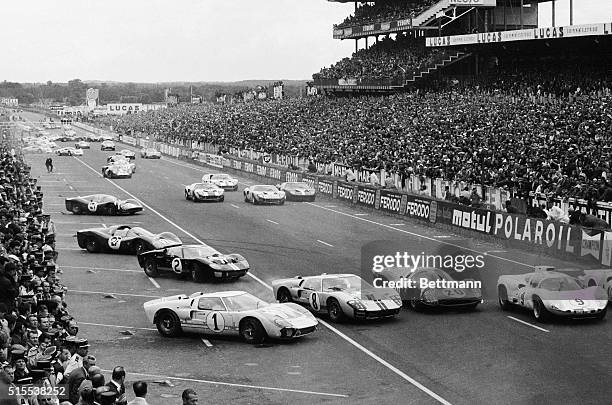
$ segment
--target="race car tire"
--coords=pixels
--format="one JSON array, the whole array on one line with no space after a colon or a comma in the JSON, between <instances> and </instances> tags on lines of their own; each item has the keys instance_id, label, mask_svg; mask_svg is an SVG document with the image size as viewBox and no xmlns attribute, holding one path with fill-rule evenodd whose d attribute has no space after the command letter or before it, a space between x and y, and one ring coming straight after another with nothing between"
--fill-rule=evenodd
<instances>
[{"instance_id":1,"label":"race car tire","mask_svg":"<svg viewBox=\"0 0 612 405\"><path fill-rule=\"evenodd\" d=\"M225 201L224 200L224 196L221 196L219 200L221 202Z\"/></svg>"},{"instance_id":2,"label":"race car tire","mask_svg":"<svg viewBox=\"0 0 612 405\"><path fill-rule=\"evenodd\" d=\"M282 303L288 303L293 301L290 293L288 289L286 288L282 288L278 290L277 296L277 300Z\"/></svg>"},{"instance_id":3,"label":"race car tire","mask_svg":"<svg viewBox=\"0 0 612 405\"><path fill-rule=\"evenodd\" d=\"M411 299L410 301L409 299L409 304L412 309L417 312L419 312L423 311L424 307L420 300L416 299Z\"/></svg>"},{"instance_id":4,"label":"race car tire","mask_svg":"<svg viewBox=\"0 0 612 405\"><path fill-rule=\"evenodd\" d=\"M100 247L98 243L95 239L91 238L88 238L85 245L86 249L89 253L96 253L100 251Z\"/></svg>"},{"instance_id":5,"label":"race car tire","mask_svg":"<svg viewBox=\"0 0 612 405\"><path fill-rule=\"evenodd\" d=\"M72 213L77 215L80 214L81 214L81 207L77 204L73 204L71 208Z\"/></svg>"},{"instance_id":6,"label":"race car tire","mask_svg":"<svg viewBox=\"0 0 612 405\"><path fill-rule=\"evenodd\" d=\"M111 205L108 209L108 214L112 216L117 215L117 207L115 205Z\"/></svg>"},{"instance_id":7,"label":"race car tire","mask_svg":"<svg viewBox=\"0 0 612 405\"><path fill-rule=\"evenodd\" d=\"M258 344L262 343L265 339L266 333L264 329L259 320L250 317L244 319L240 322L239 329L239 334L247 343L252 344Z\"/></svg>"},{"instance_id":8,"label":"race car tire","mask_svg":"<svg viewBox=\"0 0 612 405\"><path fill-rule=\"evenodd\" d=\"M609 301L612 301L612 286L611 284L608 288L608 297Z\"/></svg>"},{"instance_id":9,"label":"race car tire","mask_svg":"<svg viewBox=\"0 0 612 405\"><path fill-rule=\"evenodd\" d=\"M248 203L250 202L247 196L245 196L244 201Z\"/></svg>"},{"instance_id":10,"label":"race car tire","mask_svg":"<svg viewBox=\"0 0 612 405\"><path fill-rule=\"evenodd\" d=\"M143 267L145 274L149 277L155 278L155 277L159 276L159 271L157 267L157 263L152 258L151 260L150 258L145 260Z\"/></svg>"},{"instance_id":11,"label":"race car tire","mask_svg":"<svg viewBox=\"0 0 612 405\"><path fill-rule=\"evenodd\" d=\"M284 205L285 201L286 200L284 200L280 202L279 205Z\"/></svg>"},{"instance_id":12,"label":"race car tire","mask_svg":"<svg viewBox=\"0 0 612 405\"><path fill-rule=\"evenodd\" d=\"M190 200L190 198L188 192L185 192L185 198L186 200Z\"/></svg>"},{"instance_id":13,"label":"race car tire","mask_svg":"<svg viewBox=\"0 0 612 405\"><path fill-rule=\"evenodd\" d=\"M174 312L167 310L163 310L157 315L156 326L159 333L164 336L169 337L174 337L181 333L181 328L180 321L178 317Z\"/></svg>"},{"instance_id":14,"label":"race car tire","mask_svg":"<svg viewBox=\"0 0 612 405\"><path fill-rule=\"evenodd\" d=\"M137 256L145 251L145 247L143 242L142 241L138 241L135 245L134 248L134 252Z\"/></svg>"},{"instance_id":15,"label":"race car tire","mask_svg":"<svg viewBox=\"0 0 612 405\"><path fill-rule=\"evenodd\" d=\"M607 311L607 307L600 312L600 313L596 315L595 319L596 321L600 321L604 319L606 316Z\"/></svg>"},{"instance_id":16,"label":"race car tire","mask_svg":"<svg viewBox=\"0 0 612 405\"><path fill-rule=\"evenodd\" d=\"M206 281L207 277L206 276L205 270L200 266L194 266L191 271L191 277L194 282L200 283Z\"/></svg>"},{"instance_id":17,"label":"race car tire","mask_svg":"<svg viewBox=\"0 0 612 405\"><path fill-rule=\"evenodd\" d=\"M545 322L549 319L550 315L546 309L543 303L539 297L535 296L533 298L533 310L534 318L539 322Z\"/></svg>"},{"instance_id":18,"label":"race car tire","mask_svg":"<svg viewBox=\"0 0 612 405\"><path fill-rule=\"evenodd\" d=\"M501 309L505 311L509 309L511 305L511 304L508 300L508 296L506 287L502 285L498 287L498 301Z\"/></svg>"},{"instance_id":19,"label":"race car tire","mask_svg":"<svg viewBox=\"0 0 612 405\"><path fill-rule=\"evenodd\" d=\"M342 321L345 319L345 315L339 303L336 299L330 299L327 304L328 313L329 317L332 322L337 323Z\"/></svg>"}]
</instances>

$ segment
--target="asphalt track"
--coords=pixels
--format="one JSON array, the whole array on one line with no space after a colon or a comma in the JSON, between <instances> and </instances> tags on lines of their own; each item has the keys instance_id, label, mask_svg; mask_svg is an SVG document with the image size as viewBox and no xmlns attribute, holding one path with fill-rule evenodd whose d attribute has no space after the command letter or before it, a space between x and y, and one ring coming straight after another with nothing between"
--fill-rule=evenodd
<instances>
[{"instance_id":1,"label":"asphalt track","mask_svg":"<svg viewBox=\"0 0 612 405\"><path fill-rule=\"evenodd\" d=\"M495 281L500 274L517 274L530 271L530 266L545 263L567 268L573 264L471 240L462 240L444 231L372 213L365 214L331 200L318 199L315 203L287 203L283 206L263 207L244 203L241 191L226 193L225 203L193 203L184 199L183 185L198 181L207 168L168 158L154 160L136 159L137 170L132 179L106 181L99 173L109 152L101 152L96 142L83 158L54 157L55 173L46 174L43 155L28 155L34 174L43 188L46 213L51 213L58 230L59 265L63 270L62 281L69 287L68 303L71 311L79 321L82 335L91 340L92 350L103 370L124 364L130 381L142 379L152 382L148 399L151 404L177 403L182 389L194 387L204 403L282 404L287 403L431 404L438 403L465 404L593 404L610 403L612 368L612 321L535 324L530 314L520 311L502 312L494 299L489 299L474 312L448 312L418 313L405 309L396 320L361 323L353 322L330 325L325 318L317 332L296 342L273 342L253 347L236 339L190 336L171 339L162 338L144 316L141 304L154 297L199 291L246 290L268 301L274 301L269 285L272 280L283 277L341 272L360 273L362 246L374 240L392 240L421 251L434 252L449 241L487 255L487 297L494 297ZM186 243L205 242L224 252L240 252L250 261L252 274L234 283L199 284L167 276L151 280L139 269L135 256L90 254L78 248L74 235L78 229L130 222L155 232L173 231ZM143 214L127 217L78 216L65 212L64 197L105 192L121 198L137 198L146 205ZM255 180L240 178L240 190ZM41 117L23 112L26 118L37 122Z\"/></svg>"}]
</instances>

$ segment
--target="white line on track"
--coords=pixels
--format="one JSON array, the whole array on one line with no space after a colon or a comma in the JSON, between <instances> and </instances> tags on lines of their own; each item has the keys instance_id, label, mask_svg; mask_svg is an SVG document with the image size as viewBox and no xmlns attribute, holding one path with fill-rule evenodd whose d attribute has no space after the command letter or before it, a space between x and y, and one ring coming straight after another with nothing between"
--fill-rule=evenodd
<instances>
[{"instance_id":1,"label":"white line on track","mask_svg":"<svg viewBox=\"0 0 612 405\"><path fill-rule=\"evenodd\" d=\"M53 220L54 224L71 225L101 225L101 223L99 222L75 222L61 221L57 221Z\"/></svg>"},{"instance_id":2,"label":"white line on track","mask_svg":"<svg viewBox=\"0 0 612 405\"><path fill-rule=\"evenodd\" d=\"M140 202L143 206L173 226L181 231L186 235L190 237L199 244L208 245L202 241L180 226L144 202L139 200L138 198L110 179L105 179L110 183L126 194ZM269 285L249 271L247 274L249 276L267 288L271 288ZM98 171L89 165L79 158L74 158L80 162L94 172L100 177L103 177Z\"/></svg>"},{"instance_id":3,"label":"white line on track","mask_svg":"<svg viewBox=\"0 0 612 405\"><path fill-rule=\"evenodd\" d=\"M79 321L78 324L81 325L95 326L104 327L120 328L127 329L143 330L152 331L157 331L157 329L155 328L151 328L135 327L131 326L113 325L104 324L92 323L83 322Z\"/></svg>"},{"instance_id":4,"label":"white line on track","mask_svg":"<svg viewBox=\"0 0 612 405\"><path fill-rule=\"evenodd\" d=\"M392 226L404 226L407 224L403 223L393 223L388 225Z\"/></svg>"},{"instance_id":5,"label":"white line on track","mask_svg":"<svg viewBox=\"0 0 612 405\"><path fill-rule=\"evenodd\" d=\"M450 405L450 403L401 371L389 363L330 325L325 322L321 322L330 330L358 349L420 390L445 405ZM142 205L150 210L161 218L198 242L204 244L184 229L141 201ZM317 393L306 391L301 391L273 388L265 388L259 387L259 389L266 389L290 392L301 392L310 394L346 397L346 395ZM269 290L273 290L271 286L250 272L246 274L251 277ZM137 198L110 179L106 180L125 193L133 198L138 200ZM77 157L76 160L80 162L94 172L100 177L102 177L98 171ZM354 217L363 221L385 226L391 229L395 229L401 232L407 232L402 230L394 228L362 218ZM246 386L237 384L210 382L207 383L258 388L254 386ZM313 204L307 202L306 204L336 212L337 211ZM166 378L163 376L156 376L140 374L146 376L151 376L155 378ZM206 382L201 380L187 380L186 381L202 382ZM159 298L152 296L146 296L144 297ZM353 215L341 213L341 214L349 216ZM128 294L115 294L118 295L130 295ZM130 372L134 375L139 373ZM194 169L198 169L187 166L185 166ZM324 244L326 242L318 241Z\"/></svg>"},{"instance_id":6,"label":"white line on track","mask_svg":"<svg viewBox=\"0 0 612 405\"><path fill-rule=\"evenodd\" d=\"M204 338L201 338L201 341L208 347L213 347L213 346L209 340Z\"/></svg>"},{"instance_id":7,"label":"white line on track","mask_svg":"<svg viewBox=\"0 0 612 405\"><path fill-rule=\"evenodd\" d=\"M140 273L145 274L140 270L121 269L115 268L102 268L98 267L82 266L68 266L60 265L61 268L74 269L88 269L95 270L110 271L127 272Z\"/></svg>"},{"instance_id":8,"label":"white line on track","mask_svg":"<svg viewBox=\"0 0 612 405\"><path fill-rule=\"evenodd\" d=\"M547 333L551 331L548 330L532 324L519 319L511 316L506 316L510 319L525 325Z\"/></svg>"},{"instance_id":9,"label":"white line on track","mask_svg":"<svg viewBox=\"0 0 612 405\"><path fill-rule=\"evenodd\" d=\"M235 208L240 209L240 207L235 204L230 204L231 206Z\"/></svg>"},{"instance_id":10,"label":"white line on track","mask_svg":"<svg viewBox=\"0 0 612 405\"><path fill-rule=\"evenodd\" d=\"M136 294L122 293L110 292L96 291L74 290L73 290L69 288L68 291L70 293L90 294L111 295L126 296L133 297L152 298L154 299L161 298L163 298L159 296L145 295Z\"/></svg>"},{"instance_id":11,"label":"white line on track","mask_svg":"<svg viewBox=\"0 0 612 405\"><path fill-rule=\"evenodd\" d=\"M154 279L150 277L148 277L148 278L153 285L157 288L161 288L159 284Z\"/></svg>"},{"instance_id":12,"label":"white line on track","mask_svg":"<svg viewBox=\"0 0 612 405\"><path fill-rule=\"evenodd\" d=\"M366 216L370 214L365 213L357 213L353 215L358 216Z\"/></svg>"},{"instance_id":13,"label":"white line on track","mask_svg":"<svg viewBox=\"0 0 612 405\"><path fill-rule=\"evenodd\" d=\"M463 250L470 251L476 253L483 254L485 253L479 251L451 243L438 240L432 237L401 229L397 228L378 222L368 219L359 217L352 214L347 213L336 210L330 209L323 206L308 202L303 202L314 207L333 212L338 214L350 217L358 220L377 225L385 228L394 230L398 232L421 238L427 240L459 248ZM493 257L500 260L509 262L523 266L533 268L534 266L503 257L492 255L487 256Z\"/></svg>"},{"instance_id":14,"label":"white line on track","mask_svg":"<svg viewBox=\"0 0 612 405\"><path fill-rule=\"evenodd\" d=\"M266 221L274 224L278 225L279 223L272 220L266 219Z\"/></svg>"},{"instance_id":15,"label":"white line on track","mask_svg":"<svg viewBox=\"0 0 612 405\"><path fill-rule=\"evenodd\" d=\"M493 250L485 252L487 255L491 253L507 253L507 251L503 250Z\"/></svg>"},{"instance_id":16,"label":"white line on track","mask_svg":"<svg viewBox=\"0 0 612 405\"><path fill-rule=\"evenodd\" d=\"M326 242L319 240L316 241L322 244L330 247L334 247L334 246Z\"/></svg>"},{"instance_id":17,"label":"white line on track","mask_svg":"<svg viewBox=\"0 0 612 405\"><path fill-rule=\"evenodd\" d=\"M188 378L157 375L130 371L130 375L136 375L150 378L161 379L165 379L197 383L217 385L241 388L247 388L259 390L263 390L310 395L315 395L342 398L347 398L349 395L322 392L292 389L253 385L233 383L218 381L196 379ZM112 370L103 370L101 371L108 373L112 372Z\"/></svg>"}]
</instances>

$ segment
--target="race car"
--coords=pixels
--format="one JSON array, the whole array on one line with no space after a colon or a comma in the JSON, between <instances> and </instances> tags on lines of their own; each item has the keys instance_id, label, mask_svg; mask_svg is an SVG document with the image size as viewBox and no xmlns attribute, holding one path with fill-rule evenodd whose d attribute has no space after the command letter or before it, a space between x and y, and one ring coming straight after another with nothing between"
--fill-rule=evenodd
<instances>
[{"instance_id":1,"label":"race car","mask_svg":"<svg viewBox=\"0 0 612 405\"><path fill-rule=\"evenodd\" d=\"M358 319L372 319L394 317L399 314L402 306L401 298L395 290L387 288L376 288L369 284L358 276L351 274L323 274L318 276L303 277L299 276L293 278L274 280L272 284L274 295L279 302L294 302L304 306L316 314L327 314L332 322L340 322L347 318Z\"/></svg>"},{"instance_id":2,"label":"race car","mask_svg":"<svg viewBox=\"0 0 612 405\"><path fill-rule=\"evenodd\" d=\"M70 147L65 147L63 148L58 149L54 152L59 156L83 156L83 150Z\"/></svg>"},{"instance_id":3,"label":"race car","mask_svg":"<svg viewBox=\"0 0 612 405\"><path fill-rule=\"evenodd\" d=\"M589 287L594 286L599 286L603 288L607 291L609 301L612 301L612 269L601 269L581 270L581 274L576 277L582 282L582 284ZM564 270L559 270L560 272L564 272Z\"/></svg>"},{"instance_id":4,"label":"race car","mask_svg":"<svg viewBox=\"0 0 612 405\"><path fill-rule=\"evenodd\" d=\"M283 339L287 340L303 337L316 331L318 322L311 313L298 305L290 303L268 303L244 291L226 291L222 292L206 293L198 292L188 296L183 294L152 300L144 303L143 307L148 320L155 324L160 334L164 336L176 336L184 332L193 332L201 334L239 336L249 344L261 344L266 338Z\"/></svg>"},{"instance_id":5,"label":"race car","mask_svg":"<svg viewBox=\"0 0 612 405\"><path fill-rule=\"evenodd\" d=\"M101 151L109 150L114 151L115 151L115 146L114 142L109 140L106 140L101 143Z\"/></svg>"},{"instance_id":6,"label":"race car","mask_svg":"<svg viewBox=\"0 0 612 405\"><path fill-rule=\"evenodd\" d=\"M90 149L90 143L85 141L80 141L75 144L75 148L80 149Z\"/></svg>"},{"instance_id":7,"label":"race car","mask_svg":"<svg viewBox=\"0 0 612 405\"><path fill-rule=\"evenodd\" d=\"M581 284L579 280L567 274L556 271L551 266L536 266L535 272L518 275L501 275L498 280L498 301L502 310L506 310L514 304L532 311L535 319L541 322L547 321L553 316L568 318L594 318L600 320L606 316L608 301L606 291L601 287L596 286L586 287Z\"/></svg>"},{"instance_id":8,"label":"race car","mask_svg":"<svg viewBox=\"0 0 612 405\"><path fill-rule=\"evenodd\" d=\"M102 167L102 173L104 178L118 179L121 178L131 178L133 173L133 168L128 165L121 162L111 163L110 165L106 165Z\"/></svg>"},{"instance_id":9,"label":"race car","mask_svg":"<svg viewBox=\"0 0 612 405\"><path fill-rule=\"evenodd\" d=\"M123 164L121 165L129 166L131 172L135 174L136 168L136 164L124 156L119 154L115 155L112 155L107 158L107 163L112 164Z\"/></svg>"},{"instance_id":10,"label":"race car","mask_svg":"<svg viewBox=\"0 0 612 405\"><path fill-rule=\"evenodd\" d=\"M419 311L423 309L436 307L443 308L451 307L458 308L474 309L483 301L480 283L470 279L458 281L453 279L446 271L438 268L420 267L422 268L410 269L386 268L378 272L373 272L375 286L384 285L390 285L386 282L393 282L395 290L399 293L403 302L407 302L413 310Z\"/></svg>"},{"instance_id":11,"label":"race car","mask_svg":"<svg viewBox=\"0 0 612 405\"><path fill-rule=\"evenodd\" d=\"M315 201L315 189L304 182L286 182L276 186L278 189L285 192L287 201Z\"/></svg>"},{"instance_id":12,"label":"race car","mask_svg":"<svg viewBox=\"0 0 612 405\"><path fill-rule=\"evenodd\" d=\"M130 160L134 160L136 157L135 153L133 151L126 149L124 149L119 152L118 153L123 156Z\"/></svg>"},{"instance_id":13,"label":"race car","mask_svg":"<svg viewBox=\"0 0 612 405\"><path fill-rule=\"evenodd\" d=\"M92 195L74 197L65 199L65 203L66 209L74 214L118 215L130 214L134 214L143 210L143 206L137 201L133 199L121 200L113 196L104 194L96 194Z\"/></svg>"},{"instance_id":14,"label":"race car","mask_svg":"<svg viewBox=\"0 0 612 405\"><path fill-rule=\"evenodd\" d=\"M222 188L227 191L237 191L238 187L238 180L225 173L217 173L213 174L207 174L203 175L202 179L202 183L212 183Z\"/></svg>"},{"instance_id":15,"label":"race car","mask_svg":"<svg viewBox=\"0 0 612 405\"><path fill-rule=\"evenodd\" d=\"M143 148L140 152L141 158L150 159L161 159L161 152L160 152L153 148Z\"/></svg>"},{"instance_id":16,"label":"race car","mask_svg":"<svg viewBox=\"0 0 612 405\"><path fill-rule=\"evenodd\" d=\"M249 202L255 205L260 204L271 204L284 205L286 198L285 191L279 191L275 186L269 185L254 185L248 187L244 189L243 193L245 202Z\"/></svg>"},{"instance_id":17,"label":"race car","mask_svg":"<svg viewBox=\"0 0 612 405\"><path fill-rule=\"evenodd\" d=\"M191 276L192 280L198 282L209 280L235 280L245 275L250 267L246 259L238 254L223 254L208 245L182 245L172 247L148 251L138 255L138 263L148 277L159 277L160 271L173 272L179 275L186 275Z\"/></svg>"},{"instance_id":18,"label":"race car","mask_svg":"<svg viewBox=\"0 0 612 405\"><path fill-rule=\"evenodd\" d=\"M181 245L181 241L175 234L168 232L154 234L140 227L132 227L128 225L117 225L115 226L85 229L77 231L77 241L80 248L85 249L90 253L105 252L135 254L140 254L146 251Z\"/></svg>"},{"instance_id":19,"label":"race car","mask_svg":"<svg viewBox=\"0 0 612 405\"><path fill-rule=\"evenodd\" d=\"M224 201L224 190L221 188L211 183L193 183L193 184L185 186L185 196L186 200L191 200L195 202L204 201L217 201L221 202Z\"/></svg>"}]
</instances>

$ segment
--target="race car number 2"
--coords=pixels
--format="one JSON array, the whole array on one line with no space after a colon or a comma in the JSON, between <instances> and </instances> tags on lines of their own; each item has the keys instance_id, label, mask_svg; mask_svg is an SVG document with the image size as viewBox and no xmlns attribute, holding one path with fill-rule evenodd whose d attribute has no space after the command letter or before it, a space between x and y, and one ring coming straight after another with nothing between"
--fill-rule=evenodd
<instances>
[{"instance_id":1,"label":"race car number 2","mask_svg":"<svg viewBox=\"0 0 612 405\"><path fill-rule=\"evenodd\" d=\"M120 236L113 236L108 240L108 244L111 249L119 250L121 242L122 241L122 237Z\"/></svg>"},{"instance_id":2,"label":"race car number 2","mask_svg":"<svg viewBox=\"0 0 612 405\"><path fill-rule=\"evenodd\" d=\"M171 266L173 271L177 273L180 273L182 270L182 264L180 259L175 257L172 261Z\"/></svg>"},{"instance_id":3,"label":"race car number 2","mask_svg":"<svg viewBox=\"0 0 612 405\"><path fill-rule=\"evenodd\" d=\"M95 212L97 209L98 203L94 201L90 201L88 205L88 210L92 212Z\"/></svg>"},{"instance_id":4,"label":"race car number 2","mask_svg":"<svg viewBox=\"0 0 612 405\"><path fill-rule=\"evenodd\" d=\"M207 315L206 321L208 328L214 332L219 333L223 331L224 331L225 325L225 321L223 315L219 312L212 312Z\"/></svg>"},{"instance_id":5,"label":"race car number 2","mask_svg":"<svg viewBox=\"0 0 612 405\"><path fill-rule=\"evenodd\" d=\"M315 292L314 292L310 295L310 299L309 299L311 307L316 311L319 311L320 309L320 301L317 293Z\"/></svg>"}]
</instances>

